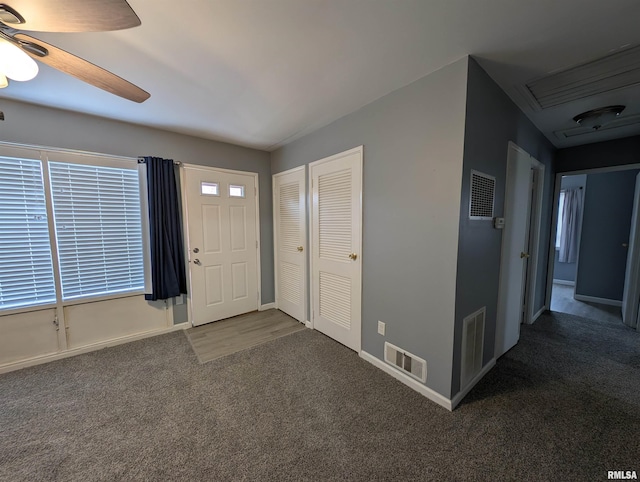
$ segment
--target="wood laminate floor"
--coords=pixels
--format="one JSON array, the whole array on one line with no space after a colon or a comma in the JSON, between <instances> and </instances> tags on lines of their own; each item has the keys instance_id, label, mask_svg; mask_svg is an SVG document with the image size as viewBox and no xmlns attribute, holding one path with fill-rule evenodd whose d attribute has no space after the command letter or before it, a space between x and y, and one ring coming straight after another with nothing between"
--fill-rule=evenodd
<instances>
[{"instance_id":1,"label":"wood laminate floor","mask_svg":"<svg viewBox=\"0 0 640 482\"><path fill-rule=\"evenodd\" d=\"M618 323L622 321L621 308L602 304L579 301L573 298L574 291L574 287L571 286L554 283L552 292L551 311L566 313L575 315L591 319L614 322Z\"/></svg>"},{"instance_id":2,"label":"wood laminate floor","mask_svg":"<svg viewBox=\"0 0 640 482\"><path fill-rule=\"evenodd\" d=\"M264 311L256 311L189 329L185 333L199 361L203 363L247 349L307 328L303 324L286 314L276 309L271 309Z\"/></svg>"}]
</instances>

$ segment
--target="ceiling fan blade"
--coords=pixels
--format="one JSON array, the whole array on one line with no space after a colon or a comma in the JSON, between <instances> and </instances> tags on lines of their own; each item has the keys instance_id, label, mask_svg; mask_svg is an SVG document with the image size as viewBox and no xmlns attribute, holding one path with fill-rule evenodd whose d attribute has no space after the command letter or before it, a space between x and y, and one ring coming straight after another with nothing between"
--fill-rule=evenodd
<instances>
[{"instance_id":1,"label":"ceiling fan blade","mask_svg":"<svg viewBox=\"0 0 640 482\"><path fill-rule=\"evenodd\" d=\"M10 27L21 30L49 32L83 32L119 30L139 26L141 21L126 0L68 0L62 1L40 0L0 0L0 21Z\"/></svg>"},{"instance_id":2,"label":"ceiling fan blade","mask_svg":"<svg viewBox=\"0 0 640 482\"><path fill-rule=\"evenodd\" d=\"M23 51L33 58L54 68L111 93L135 102L141 103L149 98L150 94L133 84L110 72L68 52L22 33L16 33L14 38L20 41ZM37 53L46 51L47 55L42 56Z\"/></svg>"}]
</instances>

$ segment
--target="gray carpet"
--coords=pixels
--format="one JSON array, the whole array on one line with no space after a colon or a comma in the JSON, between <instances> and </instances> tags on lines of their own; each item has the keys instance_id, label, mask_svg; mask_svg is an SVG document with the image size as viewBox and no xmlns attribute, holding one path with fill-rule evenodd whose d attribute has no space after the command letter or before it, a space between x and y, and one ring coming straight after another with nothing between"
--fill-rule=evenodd
<instances>
[{"instance_id":1,"label":"gray carpet","mask_svg":"<svg viewBox=\"0 0 640 482\"><path fill-rule=\"evenodd\" d=\"M233 480L494 480L607 480L606 470L640 470L640 356L640 336L622 327L553 313L543 315L536 325L523 327L521 340L476 387L456 411L449 413L359 358L356 354L316 332L305 330L200 366L183 333L173 333L0 376L0 481Z\"/></svg>"}]
</instances>

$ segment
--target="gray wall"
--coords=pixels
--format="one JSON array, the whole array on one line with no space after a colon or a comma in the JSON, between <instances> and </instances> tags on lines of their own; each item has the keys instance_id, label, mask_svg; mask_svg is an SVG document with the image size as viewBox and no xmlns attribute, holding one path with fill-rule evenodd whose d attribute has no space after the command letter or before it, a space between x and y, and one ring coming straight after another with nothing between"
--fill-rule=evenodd
<instances>
[{"instance_id":1,"label":"gray wall","mask_svg":"<svg viewBox=\"0 0 640 482\"><path fill-rule=\"evenodd\" d=\"M155 156L208 166L255 172L259 174L260 206L261 269L262 303L274 302L273 265L273 240L271 178L269 153L256 150L136 125L3 99L2 106L6 119L0 127L0 141L40 146L72 149L132 157L143 156ZM186 320L186 310L178 306L175 313L177 322Z\"/></svg>"},{"instance_id":2,"label":"gray wall","mask_svg":"<svg viewBox=\"0 0 640 482\"><path fill-rule=\"evenodd\" d=\"M556 172L566 172L605 167L616 166L640 163L640 136L634 136L632 137L568 148L558 150L556 157Z\"/></svg>"},{"instance_id":3,"label":"gray wall","mask_svg":"<svg viewBox=\"0 0 640 482\"><path fill-rule=\"evenodd\" d=\"M559 251L557 248L555 251L553 279L566 281L575 282L577 264L575 263L559 262ZM562 176L561 185L561 189L571 189L580 187L585 188L587 176L584 174L578 175Z\"/></svg>"},{"instance_id":4,"label":"gray wall","mask_svg":"<svg viewBox=\"0 0 640 482\"><path fill-rule=\"evenodd\" d=\"M468 216L470 172L474 169L496 177L495 217L504 216L504 203L508 142L512 141L546 166L544 184L544 198L542 210L537 280L535 294L535 312L544 305L545 297L553 191L553 170L552 165L555 149L499 87L474 60L470 59L469 64L462 186L459 219L459 237L456 294L454 356L453 365L452 396L459 392L462 334L462 321L464 317L486 305L484 360L485 365L494 355L495 336L502 235L502 230L493 229L491 221L469 221Z\"/></svg>"},{"instance_id":5,"label":"gray wall","mask_svg":"<svg viewBox=\"0 0 640 482\"><path fill-rule=\"evenodd\" d=\"M388 95L337 121L281 148L272 153L272 172L277 173L318 160L360 145L364 145L363 178L362 329L362 349L383 360L383 344L386 340L425 359L428 364L427 386L448 398L450 394L451 374L459 202L462 162L467 62L465 58ZM386 338L377 334L377 320L386 321Z\"/></svg>"},{"instance_id":6,"label":"gray wall","mask_svg":"<svg viewBox=\"0 0 640 482\"><path fill-rule=\"evenodd\" d=\"M621 245L629 242L629 236L636 177L638 169L612 172L587 175L587 188L585 194L584 210L575 293L580 295L621 301L624 287L627 249Z\"/></svg>"}]
</instances>

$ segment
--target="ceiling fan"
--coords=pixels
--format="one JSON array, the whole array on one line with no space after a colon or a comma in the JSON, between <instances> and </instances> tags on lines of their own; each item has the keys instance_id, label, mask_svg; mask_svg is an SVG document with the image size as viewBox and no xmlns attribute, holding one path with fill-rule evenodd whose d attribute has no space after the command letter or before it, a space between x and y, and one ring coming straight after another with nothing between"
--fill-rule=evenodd
<instances>
[{"instance_id":1,"label":"ceiling fan","mask_svg":"<svg viewBox=\"0 0 640 482\"><path fill-rule=\"evenodd\" d=\"M119 30L139 26L141 21L126 0L11 0L4 3L0 2L0 72L13 80L28 80L18 72L11 72L15 67L15 56L24 57L23 53L36 60L118 96L140 103L149 98L150 94L133 84L110 72L83 59L22 32L23 31L58 32L91 32ZM31 79L37 72L37 66L34 62L35 73L31 72ZM23 59L32 63L29 58Z\"/></svg>"}]
</instances>

